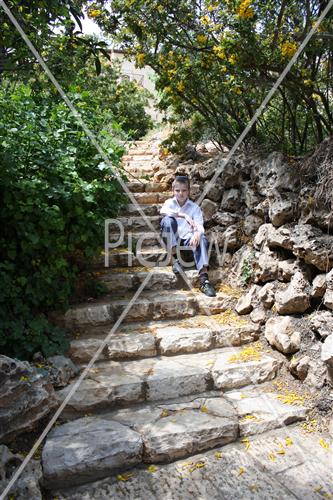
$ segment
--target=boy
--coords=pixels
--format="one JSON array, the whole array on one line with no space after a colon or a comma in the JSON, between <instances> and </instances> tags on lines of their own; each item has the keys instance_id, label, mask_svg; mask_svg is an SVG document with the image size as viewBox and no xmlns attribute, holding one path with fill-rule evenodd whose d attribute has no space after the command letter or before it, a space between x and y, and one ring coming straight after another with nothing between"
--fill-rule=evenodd
<instances>
[{"instance_id":1,"label":"boy","mask_svg":"<svg viewBox=\"0 0 333 500\"><path fill-rule=\"evenodd\" d=\"M176 275L182 272L182 267L176 256L176 248L179 241L182 246L190 246L192 249L196 266L199 272L200 290L209 297L215 297L216 293L208 278L208 242L204 232L202 211L198 205L189 199L190 183L187 176L176 176L172 184L173 193L174 197L165 201L160 211L161 215L164 216L161 222L161 229L163 238L168 248L172 247L173 271Z\"/></svg>"}]
</instances>

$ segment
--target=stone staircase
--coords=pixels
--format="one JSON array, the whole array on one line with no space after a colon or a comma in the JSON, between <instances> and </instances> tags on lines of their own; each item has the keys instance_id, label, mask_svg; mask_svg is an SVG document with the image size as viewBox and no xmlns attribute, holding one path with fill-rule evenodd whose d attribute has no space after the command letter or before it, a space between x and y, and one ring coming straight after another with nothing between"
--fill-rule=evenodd
<instances>
[{"instance_id":1,"label":"stone staircase","mask_svg":"<svg viewBox=\"0 0 333 500\"><path fill-rule=\"evenodd\" d=\"M62 423L48 435L42 454L45 485L52 490L71 487L116 474L122 474L137 465L169 462L233 442L237 445L240 441L305 419L309 409L303 405L288 404L274 389L271 382L278 374L282 364L281 358L260 339L260 325L251 322L247 316L238 316L233 310L240 294L222 285L225 275L223 269L211 270L211 278L218 290L217 297L209 298L197 291L189 291L181 277L176 279L170 267L143 267L132 249L115 248L110 255L110 268L96 269L96 277L106 284L109 294L101 299L71 307L61 321L73 334L69 356L83 370L146 277L152 275L146 288L134 302L117 332L109 338L99 358L69 402L62 415ZM144 178L127 184L156 229L159 223L158 206L171 195L166 185L150 182ZM124 159L126 169L134 175L152 177L159 164L156 153L146 142L138 142ZM137 215L134 206L130 205L121 220L138 235L147 235L143 219ZM146 239L140 254L154 262L166 253L160 247L155 235ZM70 385L56 393L61 403L74 385L74 379ZM197 272L189 269L187 276L192 286L197 286ZM127 265L130 255L133 266Z\"/></svg>"}]
</instances>

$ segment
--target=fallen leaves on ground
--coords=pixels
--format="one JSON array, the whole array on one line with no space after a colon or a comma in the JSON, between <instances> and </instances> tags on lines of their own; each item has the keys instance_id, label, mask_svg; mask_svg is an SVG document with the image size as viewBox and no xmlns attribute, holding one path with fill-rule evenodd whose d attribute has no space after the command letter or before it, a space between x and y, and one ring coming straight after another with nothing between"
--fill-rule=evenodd
<instances>
[{"instance_id":1,"label":"fallen leaves on ground","mask_svg":"<svg viewBox=\"0 0 333 500\"><path fill-rule=\"evenodd\" d=\"M325 449L329 449L330 446L329 443L327 443L322 437L319 441L320 446Z\"/></svg>"},{"instance_id":2,"label":"fallen leaves on ground","mask_svg":"<svg viewBox=\"0 0 333 500\"><path fill-rule=\"evenodd\" d=\"M240 476L246 472L245 468L241 467L240 467L238 471L238 477Z\"/></svg>"},{"instance_id":3,"label":"fallen leaves on ground","mask_svg":"<svg viewBox=\"0 0 333 500\"><path fill-rule=\"evenodd\" d=\"M128 473L119 474L116 476L117 480L122 482L126 482L131 479L134 475L132 472L126 472Z\"/></svg>"},{"instance_id":4,"label":"fallen leaves on ground","mask_svg":"<svg viewBox=\"0 0 333 500\"><path fill-rule=\"evenodd\" d=\"M147 471L151 473L153 473L157 471L158 469L155 465L151 465L147 467Z\"/></svg>"},{"instance_id":5,"label":"fallen leaves on ground","mask_svg":"<svg viewBox=\"0 0 333 500\"><path fill-rule=\"evenodd\" d=\"M228 360L228 363L233 363L254 361L258 361L261 359L262 349L262 345L260 342L256 342L246 347L245 347L239 352L230 356Z\"/></svg>"},{"instance_id":6,"label":"fallen leaves on ground","mask_svg":"<svg viewBox=\"0 0 333 500\"><path fill-rule=\"evenodd\" d=\"M223 455L222 452L218 452L218 451L214 453L215 458L220 459L221 459Z\"/></svg>"},{"instance_id":7,"label":"fallen leaves on ground","mask_svg":"<svg viewBox=\"0 0 333 500\"><path fill-rule=\"evenodd\" d=\"M244 443L245 447L245 448L247 451L250 447L251 446L249 438L245 438L241 439L241 442Z\"/></svg>"}]
</instances>

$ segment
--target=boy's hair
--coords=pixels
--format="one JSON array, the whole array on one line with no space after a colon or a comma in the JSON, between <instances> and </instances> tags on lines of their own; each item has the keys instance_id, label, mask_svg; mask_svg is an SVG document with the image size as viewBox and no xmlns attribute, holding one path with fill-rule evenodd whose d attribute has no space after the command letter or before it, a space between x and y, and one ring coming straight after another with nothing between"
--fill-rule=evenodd
<instances>
[{"instance_id":1,"label":"boy's hair","mask_svg":"<svg viewBox=\"0 0 333 500\"><path fill-rule=\"evenodd\" d=\"M180 176L176 176L172 183L172 188L173 190L176 183L185 184L187 185L188 189L190 189L190 181L188 177L186 176L178 175Z\"/></svg>"}]
</instances>

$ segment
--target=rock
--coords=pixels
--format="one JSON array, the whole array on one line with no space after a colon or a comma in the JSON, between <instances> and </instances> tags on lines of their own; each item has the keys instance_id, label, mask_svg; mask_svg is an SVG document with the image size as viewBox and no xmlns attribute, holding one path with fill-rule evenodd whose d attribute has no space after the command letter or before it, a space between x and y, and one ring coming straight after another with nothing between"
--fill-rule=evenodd
<instances>
[{"instance_id":1,"label":"rock","mask_svg":"<svg viewBox=\"0 0 333 500\"><path fill-rule=\"evenodd\" d=\"M216 159L209 159L209 160L201 164L198 169L198 174L200 178L200 179L204 180L212 178L216 171L219 167L219 161Z\"/></svg>"},{"instance_id":2,"label":"rock","mask_svg":"<svg viewBox=\"0 0 333 500\"><path fill-rule=\"evenodd\" d=\"M212 447L225 444L236 440L238 432L238 424L235 412L230 404L224 400L225 411L226 415L223 415L223 406L221 403L218 410L219 416L211 413L214 408L209 406L209 403L204 404L199 411L197 410L186 409L160 419L155 423L142 426L137 430L142 434L144 445L144 461L150 463L165 461L170 461L182 457L187 456Z\"/></svg>"},{"instance_id":3,"label":"rock","mask_svg":"<svg viewBox=\"0 0 333 500\"><path fill-rule=\"evenodd\" d=\"M249 167L250 167L248 159L241 155L236 158L232 158L226 163L224 158L220 158L218 165L219 170L222 166L223 167L220 175L224 189L234 188L240 186L243 180L249 173Z\"/></svg>"},{"instance_id":4,"label":"rock","mask_svg":"<svg viewBox=\"0 0 333 500\"><path fill-rule=\"evenodd\" d=\"M286 223L291 221L295 216L295 200L293 200L289 197L285 199L279 197L271 199L269 205L269 217L272 223L275 227L279 227Z\"/></svg>"},{"instance_id":5,"label":"rock","mask_svg":"<svg viewBox=\"0 0 333 500\"><path fill-rule=\"evenodd\" d=\"M217 211L214 215L213 217L213 221L218 225L223 226L228 226L233 225L237 222L238 222L241 217L240 215L232 213L226 212Z\"/></svg>"},{"instance_id":6,"label":"rock","mask_svg":"<svg viewBox=\"0 0 333 500\"><path fill-rule=\"evenodd\" d=\"M266 312L264 308L259 306L252 311L250 315L250 319L255 323L262 324L264 324L266 320Z\"/></svg>"},{"instance_id":7,"label":"rock","mask_svg":"<svg viewBox=\"0 0 333 500\"><path fill-rule=\"evenodd\" d=\"M199 328L183 328L175 326L174 327L156 328L156 336L161 354L171 354L191 352L198 352L207 350L212 347L212 334L209 329Z\"/></svg>"},{"instance_id":8,"label":"rock","mask_svg":"<svg viewBox=\"0 0 333 500\"><path fill-rule=\"evenodd\" d=\"M309 283L301 272L298 271L293 277L290 283L286 289L282 290L278 290L275 295L276 303L276 309L279 314L287 314L302 313L306 311L310 306L310 287Z\"/></svg>"},{"instance_id":9,"label":"rock","mask_svg":"<svg viewBox=\"0 0 333 500\"><path fill-rule=\"evenodd\" d=\"M137 464L142 461L142 439L138 433L119 423L98 418L85 417L58 427L49 434L44 447L42 455L44 478L48 488L63 487L75 485L105 477L120 470Z\"/></svg>"},{"instance_id":10,"label":"rock","mask_svg":"<svg viewBox=\"0 0 333 500\"><path fill-rule=\"evenodd\" d=\"M268 157L263 159L259 158L257 159L251 172L251 178L253 185L255 185L258 193L262 196L266 197L276 193L280 193L293 191L297 191L299 185L300 173L299 169L294 167L286 162L283 157L283 154L279 152L273 152Z\"/></svg>"},{"instance_id":11,"label":"rock","mask_svg":"<svg viewBox=\"0 0 333 500\"><path fill-rule=\"evenodd\" d=\"M239 189L233 188L228 190L224 191L222 198L222 200L220 206L220 211L236 212L236 213L241 211L242 210L242 206L241 193Z\"/></svg>"},{"instance_id":12,"label":"rock","mask_svg":"<svg viewBox=\"0 0 333 500\"><path fill-rule=\"evenodd\" d=\"M265 326L265 337L270 344L275 347L281 352L287 354L294 353L300 349L301 339L301 333L297 330L298 326L298 322L291 316L279 317L281 318L273 317L268 319Z\"/></svg>"},{"instance_id":13,"label":"rock","mask_svg":"<svg viewBox=\"0 0 333 500\"><path fill-rule=\"evenodd\" d=\"M33 430L41 419L45 417L56 405L55 393L50 381L35 368L28 363L0 355L0 438L1 442L6 443L12 441L15 437L23 432Z\"/></svg>"},{"instance_id":14,"label":"rock","mask_svg":"<svg viewBox=\"0 0 333 500\"><path fill-rule=\"evenodd\" d=\"M247 436L254 435L291 424L292 423L305 419L309 409L301 406L286 404L278 399L278 395L274 393L265 393L250 390L240 392L236 391L227 393L226 397L236 408L239 418L239 426L240 436Z\"/></svg>"},{"instance_id":15,"label":"rock","mask_svg":"<svg viewBox=\"0 0 333 500\"><path fill-rule=\"evenodd\" d=\"M251 181L246 182L242 183L242 193L246 207L250 210L253 211L258 204L262 202L262 197L258 194L254 187L251 185Z\"/></svg>"},{"instance_id":16,"label":"rock","mask_svg":"<svg viewBox=\"0 0 333 500\"><path fill-rule=\"evenodd\" d=\"M42 494L40 488L40 483L42 479L42 469L39 461L35 460L30 460L17 480L12 487L8 498L14 498L18 500L42 500ZM13 453L4 445L0 445L0 492L3 492L10 480L15 469L23 462L24 458L22 455Z\"/></svg>"},{"instance_id":17,"label":"rock","mask_svg":"<svg viewBox=\"0 0 333 500\"><path fill-rule=\"evenodd\" d=\"M320 270L326 272L333 268L333 236L324 233L319 229L307 224L299 224L294 227L292 231L291 238L293 246L292 250L295 255L302 258L306 263L311 264L318 268Z\"/></svg>"},{"instance_id":18,"label":"rock","mask_svg":"<svg viewBox=\"0 0 333 500\"><path fill-rule=\"evenodd\" d=\"M52 356L47 359L48 363L52 365L50 375L52 383L55 387L62 387L66 386L71 378L78 374L79 370L72 361L64 356L59 355L57 356Z\"/></svg>"},{"instance_id":19,"label":"rock","mask_svg":"<svg viewBox=\"0 0 333 500\"><path fill-rule=\"evenodd\" d=\"M333 333L331 333L325 340L323 344L322 343L321 355L321 359L327 366L329 368L333 369Z\"/></svg>"},{"instance_id":20,"label":"rock","mask_svg":"<svg viewBox=\"0 0 333 500\"><path fill-rule=\"evenodd\" d=\"M215 202L219 202L221 201L222 193L222 186L221 184L217 184L211 185L209 180L205 183L204 190L209 184L209 188L206 194L206 197L210 200L214 201ZM191 191L192 196L193 196L192 192L192 188Z\"/></svg>"},{"instance_id":21,"label":"rock","mask_svg":"<svg viewBox=\"0 0 333 500\"><path fill-rule=\"evenodd\" d=\"M278 279L285 282L289 282L297 271L301 271L302 269L298 260L292 259L287 259L278 262Z\"/></svg>"},{"instance_id":22,"label":"rock","mask_svg":"<svg viewBox=\"0 0 333 500\"><path fill-rule=\"evenodd\" d=\"M326 274L318 274L313 280L311 290L311 297L314 298L321 298L324 296L326 289Z\"/></svg>"},{"instance_id":23,"label":"rock","mask_svg":"<svg viewBox=\"0 0 333 500\"><path fill-rule=\"evenodd\" d=\"M310 326L311 330L318 334L324 339L332 333L333 329L333 314L329 311L316 311L309 316Z\"/></svg>"},{"instance_id":24,"label":"rock","mask_svg":"<svg viewBox=\"0 0 333 500\"><path fill-rule=\"evenodd\" d=\"M290 362L289 367L290 372L296 377L302 381L306 379L310 366L310 360L309 356L303 356L299 358L293 357Z\"/></svg>"},{"instance_id":25,"label":"rock","mask_svg":"<svg viewBox=\"0 0 333 500\"><path fill-rule=\"evenodd\" d=\"M272 282L268 283L267 283L259 290L258 295L258 297L263 305L266 309L270 309L273 306L275 298L276 283Z\"/></svg>"},{"instance_id":26,"label":"rock","mask_svg":"<svg viewBox=\"0 0 333 500\"><path fill-rule=\"evenodd\" d=\"M253 305L257 296L258 291L258 287L254 284L247 293L241 297L240 298L237 303L235 309L238 314L242 315L247 314L251 312L253 308Z\"/></svg>"},{"instance_id":27,"label":"rock","mask_svg":"<svg viewBox=\"0 0 333 500\"><path fill-rule=\"evenodd\" d=\"M256 234L259 228L263 223L263 218L260 217L256 215L250 214L244 218L243 224L242 228L245 235L248 236L252 236Z\"/></svg>"},{"instance_id":28,"label":"rock","mask_svg":"<svg viewBox=\"0 0 333 500\"><path fill-rule=\"evenodd\" d=\"M310 363L309 371L304 383L312 388L319 390L325 385L327 378L327 366L323 361L319 360L311 360Z\"/></svg>"},{"instance_id":29,"label":"rock","mask_svg":"<svg viewBox=\"0 0 333 500\"><path fill-rule=\"evenodd\" d=\"M254 281L257 283L262 283L278 279L279 273L279 261L275 253L266 246L264 246L261 252L256 254L256 258L253 263L254 275Z\"/></svg>"},{"instance_id":30,"label":"rock","mask_svg":"<svg viewBox=\"0 0 333 500\"><path fill-rule=\"evenodd\" d=\"M274 248L278 247L286 249L292 251L293 249L292 235L292 231L289 227L283 226L276 228L271 224L266 224L264 229L261 232L261 238L265 237L265 241L270 248Z\"/></svg>"},{"instance_id":31,"label":"rock","mask_svg":"<svg viewBox=\"0 0 333 500\"><path fill-rule=\"evenodd\" d=\"M201 208L203 212L204 220L206 221L210 221L215 213L218 209L218 204L213 201L212 201L209 199L205 199L202 201Z\"/></svg>"},{"instance_id":32,"label":"rock","mask_svg":"<svg viewBox=\"0 0 333 500\"><path fill-rule=\"evenodd\" d=\"M333 270L332 270L327 274L326 279L326 291L323 300L324 305L328 308L332 310L333 310Z\"/></svg>"}]
</instances>

